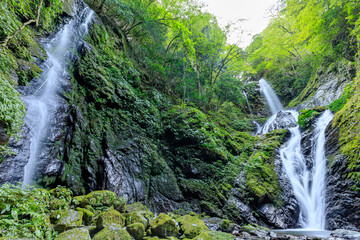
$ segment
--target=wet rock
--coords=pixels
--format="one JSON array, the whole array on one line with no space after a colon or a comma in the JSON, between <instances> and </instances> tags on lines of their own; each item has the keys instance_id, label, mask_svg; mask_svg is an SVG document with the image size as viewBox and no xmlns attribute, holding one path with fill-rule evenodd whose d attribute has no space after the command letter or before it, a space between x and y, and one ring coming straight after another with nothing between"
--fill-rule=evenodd
<instances>
[{"instance_id":1,"label":"wet rock","mask_svg":"<svg viewBox=\"0 0 360 240\"><path fill-rule=\"evenodd\" d=\"M75 229L69 230L62 233L58 235L55 239L56 240L75 240L73 239L82 240L90 240L91 238L89 234L89 231L85 229L77 228Z\"/></svg>"},{"instance_id":2,"label":"wet rock","mask_svg":"<svg viewBox=\"0 0 360 240\"><path fill-rule=\"evenodd\" d=\"M127 226L126 229L132 237L136 240L142 240L145 234L145 228L143 224L141 223L135 223Z\"/></svg>"},{"instance_id":3,"label":"wet rock","mask_svg":"<svg viewBox=\"0 0 360 240\"><path fill-rule=\"evenodd\" d=\"M201 232L209 230L208 228L203 221L196 217L194 216L186 215L176 219L177 221L180 225L180 229L183 234L188 238L193 238L201 233Z\"/></svg>"},{"instance_id":4,"label":"wet rock","mask_svg":"<svg viewBox=\"0 0 360 240\"><path fill-rule=\"evenodd\" d=\"M30 156L30 129L25 124L21 132L21 137L17 142L15 139L11 138L8 145L12 150L15 154L4 156L4 162L0 163L0 184L3 184L7 182L14 183L23 181L24 168L27 163Z\"/></svg>"},{"instance_id":5,"label":"wet rock","mask_svg":"<svg viewBox=\"0 0 360 240\"><path fill-rule=\"evenodd\" d=\"M199 235L192 239L195 240L234 240L234 236L230 234L222 232L212 231L204 231Z\"/></svg>"},{"instance_id":6,"label":"wet rock","mask_svg":"<svg viewBox=\"0 0 360 240\"><path fill-rule=\"evenodd\" d=\"M269 121L270 124L265 124L265 125L262 130L262 133L268 133L274 130L279 129L286 129L288 128L297 126L297 122L291 113L286 111L280 111L275 115L270 118Z\"/></svg>"},{"instance_id":7,"label":"wet rock","mask_svg":"<svg viewBox=\"0 0 360 240\"><path fill-rule=\"evenodd\" d=\"M203 219L203 221L205 224L209 229L209 230L213 231L217 231L221 229L221 226L220 225L223 220L220 218L212 217L214 218L207 218Z\"/></svg>"},{"instance_id":8,"label":"wet rock","mask_svg":"<svg viewBox=\"0 0 360 240\"><path fill-rule=\"evenodd\" d=\"M75 0L61 0L63 3L63 12L67 14L69 16L70 16L74 17L76 14L76 9Z\"/></svg>"},{"instance_id":9,"label":"wet rock","mask_svg":"<svg viewBox=\"0 0 360 240\"><path fill-rule=\"evenodd\" d=\"M338 141L339 137L339 131L338 127L332 128L330 124L326 131L326 153L328 170L327 179L327 189L326 200L327 204L326 218L327 220L326 225L328 229L339 229L356 230L360 229L360 198L359 194L352 191L353 182L347 178L349 172L348 167L348 162L345 156L341 154Z\"/></svg>"},{"instance_id":10,"label":"wet rock","mask_svg":"<svg viewBox=\"0 0 360 240\"><path fill-rule=\"evenodd\" d=\"M131 240L131 235L121 226L117 224L111 224L111 225L105 228L96 234L92 239L95 240L114 239L119 240Z\"/></svg>"},{"instance_id":11,"label":"wet rock","mask_svg":"<svg viewBox=\"0 0 360 240\"><path fill-rule=\"evenodd\" d=\"M59 232L62 232L66 230L76 228L81 226L82 224L82 220L83 214L84 213L73 210L69 209L70 210L65 210L61 215L60 219L57 222L56 227L55 225L55 230Z\"/></svg>"},{"instance_id":12,"label":"wet rock","mask_svg":"<svg viewBox=\"0 0 360 240\"><path fill-rule=\"evenodd\" d=\"M360 239L360 232L347 230L343 229L338 229L334 231L333 231L330 236L344 239L349 240L356 240Z\"/></svg>"},{"instance_id":13,"label":"wet rock","mask_svg":"<svg viewBox=\"0 0 360 240\"><path fill-rule=\"evenodd\" d=\"M114 210L109 210L111 211L105 212L99 215L96 224L97 228L101 230L102 229L112 224L116 224L122 227L124 227L125 223L125 217L122 216L118 211Z\"/></svg>"},{"instance_id":14,"label":"wet rock","mask_svg":"<svg viewBox=\"0 0 360 240\"><path fill-rule=\"evenodd\" d=\"M82 202L81 205L81 206L85 207L83 206L89 205L93 207L112 206L114 201L117 199L117 195L113 192L106 190L102 190L104 191L95 191L88 194L84 197Z\"/></svg>"},{"instance_id":15,"label":"wet rock","mask_svg":"<svg viewBox=\"0 0 360 240\"><path fill-rule=\"evenodd\" d=\"M163 213L160 213L156 218L150 221L150 231L152 236L157 236L161 238L165 238L173 236L177 236L178 232L177 224L176 223L171 217Z\"/></svg>"},{"instance_id":16,"label":"wet rock","mask_svg":"<svg viewBox=\"0 0 360 240\"><path fill-rule=\"evenodd\" d=\"M315 81L312 82L311 90L314 94L308 94L304 96L309 96L296 108L299 110L307 108L312 108L316 106L327 106L335 100L340 98L345 87L348 83L352 81L354 69L350 61L343 61L330 66L327 70L318 71L318 75Z\"/></svg>"}]
</instances>

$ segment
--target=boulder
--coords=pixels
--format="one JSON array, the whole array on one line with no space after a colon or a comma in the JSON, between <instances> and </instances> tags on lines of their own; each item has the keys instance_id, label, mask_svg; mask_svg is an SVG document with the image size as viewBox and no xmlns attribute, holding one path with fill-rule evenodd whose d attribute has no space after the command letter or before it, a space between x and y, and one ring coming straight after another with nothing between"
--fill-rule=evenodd
<instances>
[{"instance_id":1,"label":"boulder","mask_svg":"<svg viewBox=\"0 0 360 240\"><path fill-rule=\"evenodd\" d=\"M126 225L128 225L136 223L140 223L144 225L145 229L147 229L149 224L149 220L152 218L146 218L149 216L145 214L147 213L145 212L130 212L132 213L128 213L126 217Z\"/></svg>"},{"instance_id":2,"label":"boulder","mask_svg":"<svg viewBox=\"0 0 360 240\"><path fill-rule=\"evenodd\" d=\"M106 227L95 235L92 239L95 240L131 240L131 235L120 225L116 224L112 224Z\"/></svg>"},{"instance_id":3,"label":"boulder","mask_svg":"<svg viewBox=\"0 0 360 240\"><path fill-rule=\"evenodd\" d=\"M193 238L200 234L201 232L210 230L208 228L203 221L196 217L188 215L186 215L176 219L179 222L181 231L187 238Z\"/></svg>"},{"instance_id":4,"label":"boulder","mask_svg":"<svg viewBox=\"0 0 360 240\"><path fill-rule=\"evenodd\" d=\"M105 190L101 191L95 191L88 194L84 197L82 202L81 205L83 207L87 205L91 205L93 207L99 207L108 206L108 207L113 205L116 200L118 199L116 194L113 192Z\"/></svg>"},{"instance_id":5,"label":"boulder","mask_svg":"<svg viewBox=\"0 0 360 240\"><path fill-rule=\"evenodd\" d=\"M160 213L156 218L150 221L150 231L152 236L157 236L163 238L174 236L178 236L178 228L176 222L169 216L163 213Z\"/></svg>"},{"instance_id":6,"label":"boulder","mask_svg":"<svg viewBox=\"0 0 360 240\"><path fill-rule=\"evenodd\" d=\"M80 227L82 224L83 212L76 211L71 209L58 213L61 215L61 216L57 223L55 227L55 230L59 232L62 232L69 229Z\"/></svg>"},{"instance_id":7,"label":"boulder","mask_svg":"<svg viewBox=\"0 0 360 240\"><path fill-rule=\"evenodd\" d=\"M141 223L134 223L127 226L126 229L132 237L136 240L142 240L145 234L145 228L143 224Z\"/></svg>"},{"instance_id":8,"label":"boulder","mask_svg":"<svg viewBox=\"0 0 360 240\"><path fill-rule=\"evenodd\" d=\"M96 224L97 228L101 230L102 229L112 224L117 224L121 226L122 227L124 227L125 223L125 217L122 216L118 211L114 210L109 210L111 211L105 212L99 215Z\"/></svg>"},{"instance_id":9,"label":"boulder","mask_svg":"<svg viewBox=\"0 0 360 240\"><path fill-rule=\"evenodd\" d=\"M203 232L199 235L192 239L195 240L234 240L234 236L230 234L222 232L214 231L207 231Z\"/></svg>"},{"instance_id":10,"label":"boulder","mask_svg":"<svg viewBox=\"0 0 360 240\"><path fill-rule=\"evenodd\" d=\"M76 208L77 211L82 212L83 212L83 221L85 224L86 225L90 225L92 222L94 217L94 213L93 213L90 211L86 209L82 208Z\"/></svg>"},{"instance_id":11,"label":"boulder","mask_svg":"<svg viewBox=\"0 0 360 240\"><path fill-rule=\"evenodd\" d=\"M332 237L345 239L348 240L355 240L360 239L360 232L348 230L342 229L338 229L334 231L333 231L330 236Z\"/></svg>"},{"instance_id":12,"label":"boulder","mask_svg":"<svg viewBox=\"0 0 360 240\"><path fill-rule=\"evenodd\" d=\"M89 240L91 239L88 230L79 228L74 228L76 229L69 230L62 233L58 235L55 239L56 240L75 240L73 239L82 240Z\"/></svg>"}]
</instances>

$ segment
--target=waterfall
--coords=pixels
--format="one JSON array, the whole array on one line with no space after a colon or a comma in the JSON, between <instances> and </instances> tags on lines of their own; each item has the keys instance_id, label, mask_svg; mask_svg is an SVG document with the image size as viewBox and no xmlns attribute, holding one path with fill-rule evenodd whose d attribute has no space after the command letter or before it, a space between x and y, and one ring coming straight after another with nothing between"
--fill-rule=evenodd
<instances>
[{"instance_id":1,"label":"waterfall","mask_svg":"<svg viewBox=\"0 0 360 240\"><path fill-rule=\"evenodd\" d=\"M325 199L326 185L325 181L326 173L325 142L325 132L326 128L333 117L331 111L327 110L317 120L313 131L315 145L314 143L311 158L312 163L308 168L301 146L301 133L298 125L288 128L291 134L290 139L280 148L280 156L283 166L292 186L295 196L299 203L300 210L299 225L304 228L311 229L325 229L325 218L326 204ZM278 121L278 117L286 113L291 115L296 123L298 119L298 112L291 110L282 110L279 99L277 99L276 95L272 95L273 91L269 91L268 86L264 80L260 80L265 87L264 96L270 96L266 98L270 106L276 106L277 111L281 110L270 117L259 133L263 134L271 131L271 126Z\"/></svg>"},{"instance_id":2,"label":"waterfall","mask_svg":"<svg viewBox=\"0 0 360 240\"><path fill-rule=\"evenodd\" d=\"M283 110L283 107L279 99L266 80L262 79L260 81L259 79L260 90L264 95L270 108L272 114L274 114L280 111L281 110Z\"/></svg>"},{"instance_id":3,"label":"waterfall","mask_svg":"<svg viewBox=\"0 0 360 240\"><path fill-rule=\"evenodd\" d=\"M247 95L245 91L242 91L243 94L246 100L247 105L249 110L249 113L252 114L252 112L249 102Z\"/></svg>"},{"instance_id":4,"label":"waterfall","mask_svg":"<svg viewBox=\"0 0 360 240\"><path fill-rule=\"evenodd\" d=\"M61 99L60 94L63 86L67 80L68 75L67 71L67 63L72 52L80 42L82 36L87 33L90 22L94 13L88 6L81 6L81 10L77 12L76 16L72 19L53 37L47 40L45 45L43 46L49 57L42 66L43 70L38 80L34 83L35 87L29 86L29 90L22 98L27 107L27 114L24 122L29 126L31 135L30 144L30 157L24 169L24 173L23 184L32 184L33 179L39 157L44 144L46 144L45 139L49 134L49 125L59 105Z\"/></svg>"}]
</instances>

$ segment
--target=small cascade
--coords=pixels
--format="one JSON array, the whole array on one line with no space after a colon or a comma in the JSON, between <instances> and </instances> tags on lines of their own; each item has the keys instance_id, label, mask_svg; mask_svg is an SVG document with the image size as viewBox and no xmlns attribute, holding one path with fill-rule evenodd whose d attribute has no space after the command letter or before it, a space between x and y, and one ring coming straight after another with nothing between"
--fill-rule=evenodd
<instances>
[{"instance_id":1,"label":"small cascade","mask_svg":"<svg viewBox=\"0 0 360 240\"><path fill-rule=\"evenodd\" d=\"M245 91L242 91L242 93L244 96L246 100L249 111L250 114L252 114L252 112L249 102L247 95Z\"/></svg>"},{"instance_id":2,"label":"small cascade","mask_svg":"<svg viewBox=\"0 0 360 240\"><path fill-rule=\"evenodd\" d=\"M30 156L24 170L23 184L32 184L38 161L47 136L50 134L49 130L49 126L60 104L61 98L59 93L62 91L62 87L67 80L68 74L66 70L70 54L80 42L83 35L87 33L89 25L94 13L88 6L81 6L81 11L77 12L76 16L72 19L52 38L47 40L44 48L47 53L48 57L47 61L42 66L43 71L39 79L29 86L29 90L24 89L25 93L23 99L27 107L27 115L24 122L29 126L31 138L30 141ZM84 5L81 1L79 4Z\"/></svg>"},{"instance_id":3,"label":"small cascade","mask_svg":"<svg viewBox=\"0 0 360 240\"><path fill-rule=\"evenodd\" d=\"M295 196L298 201L300 208L299 225L304 228L309 229L325 229L325 218L326 204L325 199L326 185L325 181L326 171L325 144L325 130L333 116L330 110L325 111L318 119L313 132L315 141L312 152L311 157L312 164L306 164L306 160L303 154L301 146L301 132L297 122L299 114L295 111L291 110L283 110L282 106L277 96L272 94L274 91L267 89L269 87L264 79L259 81L263 82L259 85L265 86L263 91L270 107L275 114L271 116L259 132L259 134L264 134L270 132L275 129L288 128L291 134L290 139L280 148L280 156L285 170L292 186Z\"/></svg>"},{"instance_id":4,"label":"small cascade","mask_svg":"<svg viewBox=\"0 0 360 240\"><path fill-rule=\"evenodd\" d=\"M261 92L265 97L270 108L272 114L274 114L284 109L282 104L275 93L265 79L261 79L260 81L259 79L260 90Z\"/></svg>"}]
</instances>

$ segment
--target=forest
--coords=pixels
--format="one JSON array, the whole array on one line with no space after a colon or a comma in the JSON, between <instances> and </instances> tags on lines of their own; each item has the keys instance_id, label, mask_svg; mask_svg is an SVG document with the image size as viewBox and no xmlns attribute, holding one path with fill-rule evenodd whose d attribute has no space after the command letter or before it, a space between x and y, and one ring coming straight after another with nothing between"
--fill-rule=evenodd
<instances>
[{"instance_id":1,"label":"forest","mask_svg":"<svg viewBox=\"0 0 360 240\"><path fill-rule=\"evenodd\" d=\"M307 170L317 165L312 154L318 148L316 126L327 111L332 117L323 129L325 169L324 185L325 219L320 231L329 230L333 239L349 239L338 229L347 229L356 239L360 226L359 212L360 200L360 77L359 66L360 20L360 2L353 0L279 0L271 11L271 21L264 31L254 36L250 45L245 48L229 43L229 34L237 25L220 26L215 16L206 11L203 3L196 0L1 0L0 9L0 185L0 238L9 239L195 239L284 239L270 229L306 228L306 214L293 186L289 183L282 152L289 146L294 135L292 128L297 127L300 138L299 142ZM266 79L285 108L273 114L259 79ZM308 185L312 186L316 174L312 171Z\"/></svg>"}]
</instances>

